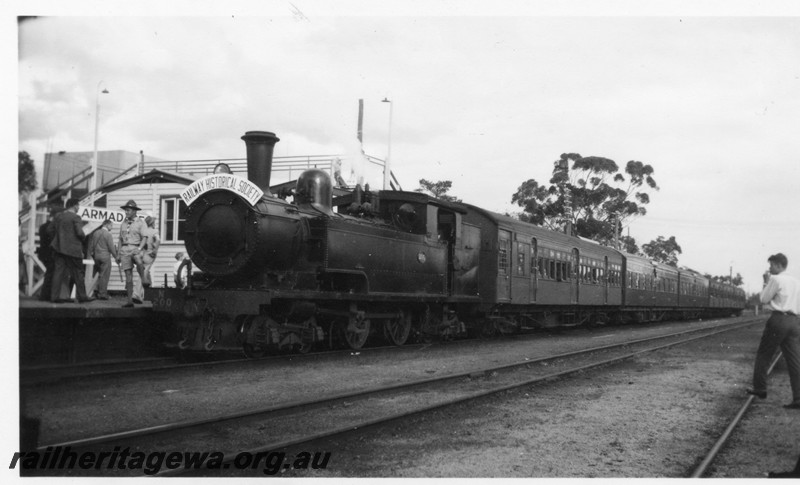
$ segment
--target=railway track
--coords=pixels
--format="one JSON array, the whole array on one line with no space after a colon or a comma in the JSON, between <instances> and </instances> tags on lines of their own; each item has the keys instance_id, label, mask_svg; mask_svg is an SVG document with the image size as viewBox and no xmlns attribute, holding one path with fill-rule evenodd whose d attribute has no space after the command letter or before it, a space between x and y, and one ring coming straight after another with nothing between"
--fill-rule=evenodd
<instances>
[{"instance_id":1,"label":"railway track","mask_svg":"<svg viewBox=\"0 0 800 485\"><path fill-rule=\"evenodd\" d=\"M207 419L189 420L82 439L44 445L39 450L69 447L74 450L108 449L114 447L142 450L194 450L203 449L226 450L223 468L227 468L242 453L253 455L309 443L373 426L526 386L532 386L598 367L610 365L646 353L686 343L761 322L762 318L747 321L707 328L687 330L660 336L602 346L504 365L474 369L458 374L360 390L303 401L290 402L242 412L223 413ZM163 470L162 475L188 472L182 469Z\"/></svg>"},{"instance_id":2,"label":"railway track","mask_svg":"<svg viewBox=\"0 0 800 485\"><path fill-rule=\"evenodd\" d=\"M354 351L346 349L303 354L283 354L267 356L255 359L251 358L243 358L227 354L223 357L200 357L204 360L186 362L187 358L169 357L61 366L45 366L24 368L20 368L20 385L25 386L34 386L59 382L124 376L149 375L157 373L190 369L219 368L249 365L258 366L277 361L305 361L351 355ZM390 351L416 350L432 345L428 343L420 343L401 346L379 346L360 349L358 353L365 354ZM475 340L460 340L447 343L468 342Z\"/></svg>"},{"instance_id":3,"label":"railway track","mask_svg":"<svg viewBox=\"0 0 800 485\"><path fill-rule=\"evenodd\" d=\"M357 351L349 349L336 349L305 354L291 353L271 355L255 359L242 357L237 352L227 352L219 355L177 356L136 359L67 365L56 365L20 367L20 386L28 387L79 380L141 375L146 376L166 372L193 369L236 367L247 365L256 367L270 362L285 361L303 362L351 355L355 352L365 355L374 353L414 351L432 346L449 345L466 345L479 340L473 339L461 339L434 343L426 342L407 344L403 346L383 345L362 348ZM535 332L524 334L504 336L503 338L536 338L541 335Z\"/></svg>"}]
</instances>

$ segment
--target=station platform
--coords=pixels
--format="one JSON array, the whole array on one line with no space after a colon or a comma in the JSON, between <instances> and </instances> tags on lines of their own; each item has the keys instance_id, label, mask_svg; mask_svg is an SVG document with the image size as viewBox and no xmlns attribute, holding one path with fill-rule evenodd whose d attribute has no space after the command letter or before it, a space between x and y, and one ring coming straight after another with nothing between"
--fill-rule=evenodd
<instances>
[{"instance_id":1,"label":"station platform","mask_svg":"<svg viewBox=\"0 0 800 485\"><path fill-rule=\"evenodd\" d=\"M115 359L132 359L164 355L166 342L174 341L172 323L155 317L150 301L136 305L132 308L122 308L126 300L124 296L113 296L108 300L96 300L85 303L51 303L32 298L19 297L19 351L21 367L43 365L73 364Z\"/></svg>"},{"instance_id":2,"label":"station platform","mask_svg":"<svg viewBox=\"0 0 800 485\"><path fill-rule=\"evenodd\" d=\"M112 318L117 319L144 318L152 314L152 304L146 300L143 304L138 304L131 308L123 308L126 299L119 297L114 297L108 300L96 300L86 303L51 303L32 298L20 297L20 318L31 318L36 319L59 318L104 319Z\"/></svg>"}]
</instances>

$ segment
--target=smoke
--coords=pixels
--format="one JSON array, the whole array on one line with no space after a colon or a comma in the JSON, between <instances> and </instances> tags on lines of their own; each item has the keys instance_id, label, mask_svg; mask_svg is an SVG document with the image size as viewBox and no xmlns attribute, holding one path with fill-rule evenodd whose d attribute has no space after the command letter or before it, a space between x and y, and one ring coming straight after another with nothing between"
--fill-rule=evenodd
<instances>
[{"instance_id":1,"label":"smoke","mask_svg":"<svg viewBox=\"0 0 800 485\"><path fill-rule=\"evenodd\" d=\"M348 185L352 186L358 184L364 187L367 175L366 172L368 161L361 144L356 138L350 142L345 144L345 158L342 162L342 175Z\"/></svg>"}]
</instances>

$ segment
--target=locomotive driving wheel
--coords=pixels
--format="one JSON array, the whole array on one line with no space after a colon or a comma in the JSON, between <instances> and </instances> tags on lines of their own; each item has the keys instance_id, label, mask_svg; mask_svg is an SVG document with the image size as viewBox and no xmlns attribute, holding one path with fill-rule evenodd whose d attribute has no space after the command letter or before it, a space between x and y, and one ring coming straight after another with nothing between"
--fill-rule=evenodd
<instances>
[{"instance_id":1,"label":"locomotive driving wheel","mask_svg":"<svg viewBox=\"0 0 800 485\"><path fill-rule=\"evenodd\" d=\"M358 313L349 317L347 325L343 330L343 336L349 347L354 350L361 349L366 342L369 335L370 327L370 320L364 318L363 312Z\"/></svg>"},{"instance_id":2,"label":"locomotive driving wheel","mask_svg":"<svg viewBox=\"0 0 800 485\"><path fill-rule=\"evenodd\" d=\"M315 328L317 328L317 322L316 318L312 316L303 323L304 330L297 334L300 341L300 343L294 347L294 351L300 354L307 354L313 349L315 341Z\"/></svg>"},{"instance_id":3,"label":"locomotive driving wheel","mask_svg":"<svg viewBox=\"0 0 800 485\"><path fill-rule=\"evenodd\" d=\"M243 343L243 352L247 358L256 359L264 357L267 352L267 348L264 346L253 344L247 343Z\"/></svg>"},{"instance_id":4,"label":"locomotive driving wheel","mask_svg":"<svg viewBox=\"0 0 800 485\"><path fill-rule=\"evenodd\" d=\"M385 320L383 328L384 337L392 344L398 346L405 344L409 336L411 327L411 313L400 310L397 317Z\"/></svg>"},{"instance_id":5,"label":"locomotive driving wheel","mask_svg":"<svg viewBox=\"0 0 800 485\"><path fill-rule=\"evenodd\" d=\"M259 319L251 315L238 315L234 321L244 338L242 345L243 352L247 358L256 359L264 357L269 352L268 341L268 333L266 321Z\"/></svg>"}]
</instances>

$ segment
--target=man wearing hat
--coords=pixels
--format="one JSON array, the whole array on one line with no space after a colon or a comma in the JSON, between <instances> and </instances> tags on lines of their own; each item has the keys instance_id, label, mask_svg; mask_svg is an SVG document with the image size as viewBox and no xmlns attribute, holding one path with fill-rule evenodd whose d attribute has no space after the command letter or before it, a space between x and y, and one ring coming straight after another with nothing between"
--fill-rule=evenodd
<instances>
[{"instance_id":1,"label":"man wearing hat","mask_svg":"<svg viewBox=\"0 0 800 485\"><path fill-rule=\"evenodd\" d=\"M121 225L119 239L119 249L117 262L125 273L127 300L123 307L129 308L134 306L134 302L138 303L142 303L141 299L133 299L134 286L132 269L135 265L140 277L144 282L144 265L140 249L140 245L144 242L145 232L146 226L144 222L137 218L137 211L141 210L136 204L134 200L129 200L126 204L120 207L125 211L126 218Z\"/></svg>"},{"instance_id":2,"label":"man wearing hat","mask_svg":"<svg viewBox=\"0 0 800 485\"><path fill-rule=\"evenodd\" d=\"M83 264L83 242L85 238L83 230L83 221L77 213L79 208L79 199L72 198L67 201L65 210L58 214L53 223L53 239L51 243L54 259L54 270L51 293L51 300L57 303L72 302L68 295L62 295L62 288L68 288L70 277L76 286L76 294L79 302L93 301L86 295L85 284L85 272Z\"/></svg>"}]
</instances>

